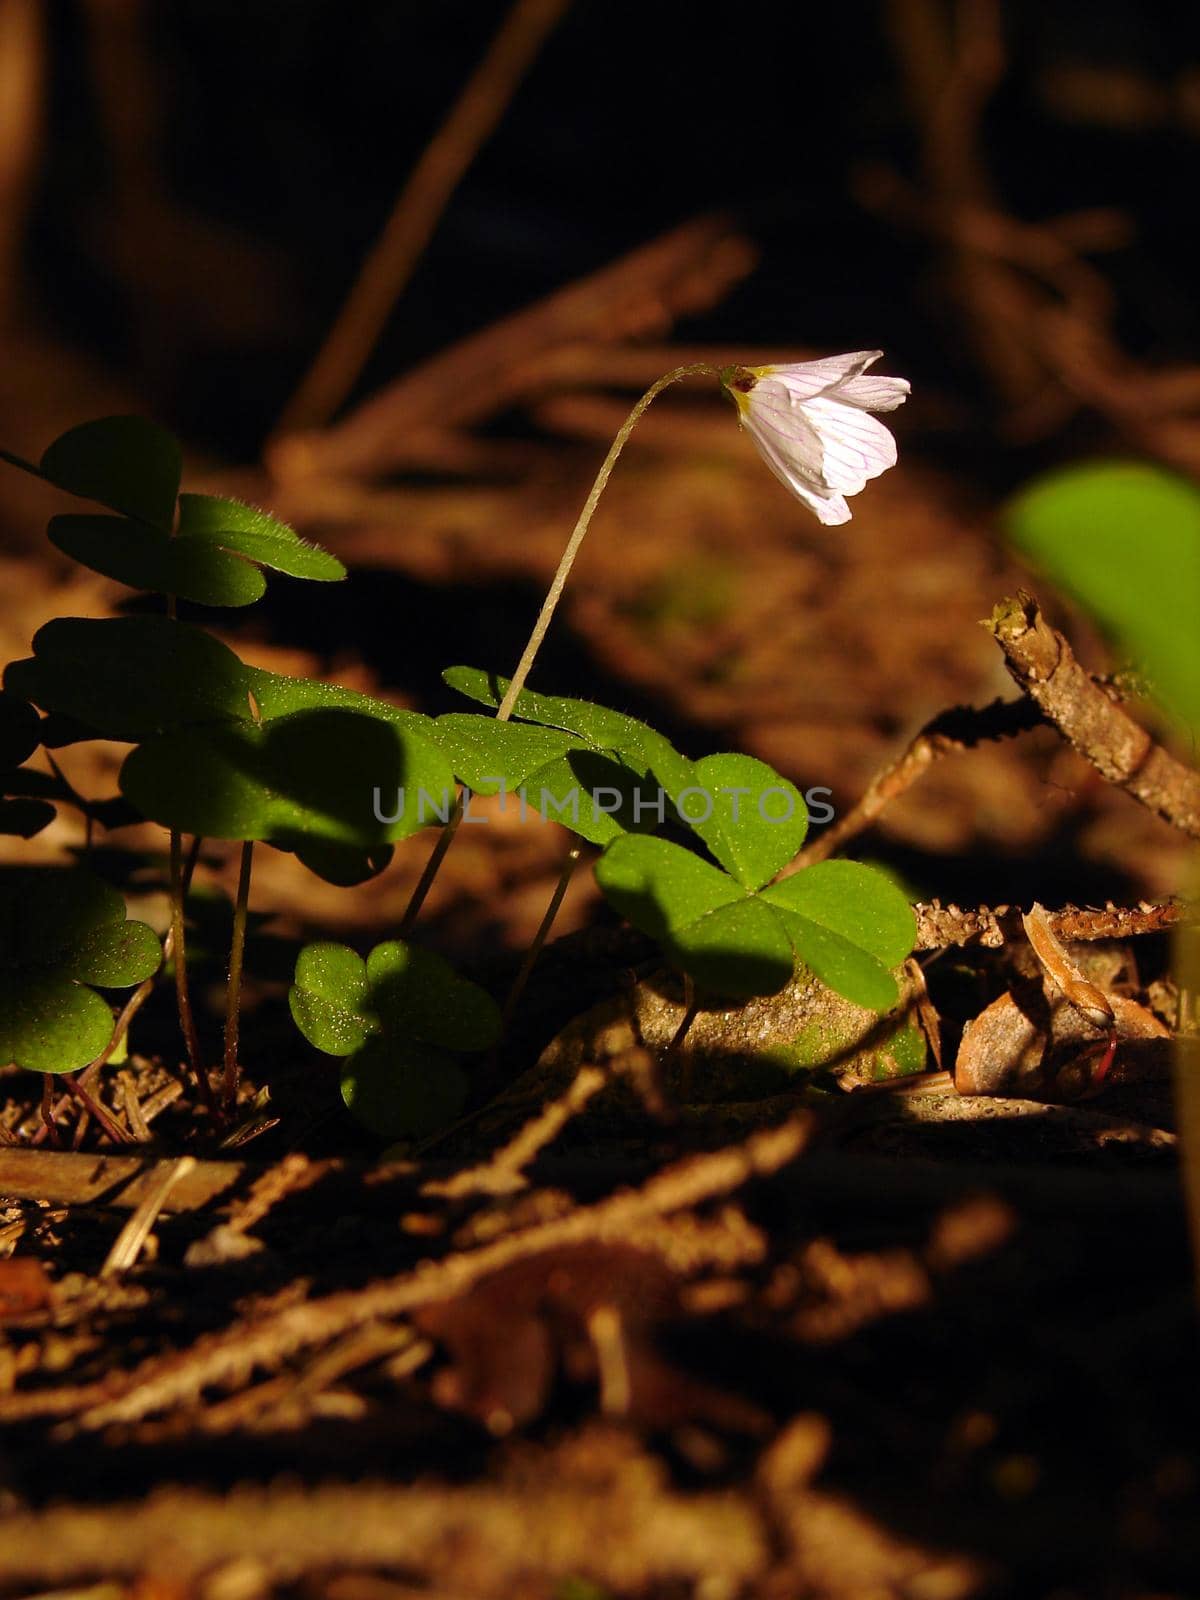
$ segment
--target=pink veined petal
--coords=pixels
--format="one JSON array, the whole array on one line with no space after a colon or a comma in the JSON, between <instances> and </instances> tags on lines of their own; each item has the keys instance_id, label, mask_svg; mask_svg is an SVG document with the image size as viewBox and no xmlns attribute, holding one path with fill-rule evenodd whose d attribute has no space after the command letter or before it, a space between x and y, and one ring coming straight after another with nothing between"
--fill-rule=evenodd
<instances>
[{"instance_id":1,"label":"pink veined petal","mask_svg":"<svg viewBox=\"0 0 1200 1600\"><path fill-rule=\"evenodd\" d=\"M869 479L877 476L895 464L897 459L896 443L890 431L871 414L829 398L819 397L806 403L805 411L820 437L823 451L821 472L825 483L831 488L845 494L857 494Z\"/></svg>"},{"instance_id":2,"label":"pink veined petal","mask_svg":"<svg viewBox=\"0 0 1200 1600\"><path fill-rule=\"evenodd\" d=\"M851 515L844 498L827 484L821 472L822 446L817 432L798 410L782 413L783 427L773 406L768 410L751 407L742 417L743 424L753 439L765 463L790 492L810 507L822 523L835 525L849 521Z\"/></svg>"},{"instance_id":3,"label":"pink veined petal","mask_svg":"<svg viewBox=\"0 0 1200 1600\"><path fill-rule=\"evenodd\" d=\"M743 425L752 433L763 452L775 450L807 481L818 486L823 484L822 470L823 446L817 429L806 413L806 408L794 403L784 387L767 378L750 391L749 402L742 415Z\"/></svg>"},{"instance_id":4,"label":"pink veined petal","mask_svg":"<svg viewBox=\"0 0 1200 1600\"><path fill-rule=\"evenodd\" d=\"M809 362L770 367L766 371L765 378L783 383L795 400L802 401L856 379L872 364L882 356L883 351L860 351Z\"/></svg>"},{"instance_id":5,"label":"pink veined petal","mask_svg":"<svg viewBox=\"0 0 1200 1600\"><path fill-rule=\"evenodd\" d=\"M880 411L893 410L905 402L912 390L908 380L874 374L851 378L823 397L833 399L870 411Z\"/></svg>"}]
</instances>

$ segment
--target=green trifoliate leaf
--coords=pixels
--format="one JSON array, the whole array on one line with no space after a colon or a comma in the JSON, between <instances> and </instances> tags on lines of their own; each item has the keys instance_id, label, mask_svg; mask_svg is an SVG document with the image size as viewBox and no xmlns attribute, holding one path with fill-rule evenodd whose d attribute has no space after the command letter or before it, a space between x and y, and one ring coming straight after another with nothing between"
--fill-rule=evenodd
<instances>
[{"instance_id":1,"label":"green trifoliate leaf","mask_svg":"<svg viewBox=\"0 0 1200 1600\"><path fill-rule=\"evenodd\" d=\"M361 1048L379 1025L376 1019L365 1012L369 988L365 961L349 947L334 943L317 943L304 947L297 960L294 984L289 993L289 1004L294 1021L301 1032L315 1047L332 1056L346 1056Z\"/></svg>"},{"instance_id":2,"label":"green trifoliate leaf","mask_svg":"<svg viewBox=\"0 0 1200 1600\"><path fill-rule=\"evenodd\" d=\"M596 878L608 901L632 923L659 941L665 952L705 990L719 996L744 997L775 992L790 979L797 957L829 986L853 1001L876 1010L889 1010L898 992L889 969L899 964L912 948L914 917L903 895L881 874L852 862L822 863L755 894L729 875L669 841L628 837L612 843L596 866Z\"/></svg>"},{"instance_id":3,"label":"green trifoliate leaf","mask_svg":"<svg viewBox=\"0 0 1200 1600\"><path fill-rule=\"evenodd\" d=\"M669 841L629 836L610 845L596 866L596 878L606 898L628 920L652 937L707 992L734 999L772 993L783 987L793 972L792 947L776 919L726 873Z\"/></svg>"},{"instance_id":4,"label":"green trifoliate leaf","mask_svg":"<svg viewBox=\"0 0 1200 1600\"><path fill-rule=\"evenodd\" d=\"M173 595L202 605L240 607L254 603L265 593L266 581L256 566L205 538L172 538L161 531L125 518L94 515L63 515L52 519L47 529L51 543L81 564L112 579L149 592Z\"/></svg>"},{"instance_id":5,"label":"green trifoliate leaf","mask_svg":"<svg viewBox=\"0 0 1200 1600\"><path fill-rule=\"evenodd\" d=\"M307 1039L325 1053L347 1058L341 1079L343 1098L356 1117L382 1138L414 1137L432 1131L452 1118L465 1100L466 1082L455 1053L487 1049L499 1036L500 1012L487 992L459 977L441 957L401 941L390 941L374 948L365 962L345 945L315 944L301 952L289 1001L295 1022Z\"/></svg>"},{"instance_id":6,"label":"green trifoliate leaf","mask_svg":"<svg viewBox=\"0 0 1200 1600\"><path fill-rule=\"evenodd\" d=\"M172 527L182 470L182 453L179 443L169 432L137 416L115 416L84 424L69 431L48 447L41 459L40 470L48 480L59 487L167 531Z\"/></svg>"},{"instance_id":7,"label":"green trifoliate leaf","mask_svg":"<svg viewBox=\"0 0 1200 1600\"><path fill-rule=\"evenodd\" d=\"M5 687L25 696L49 713L75 719L95 736L133 742L170 729L247 715L251 674L231 650L203 630L162 617L129 617L109 619L59 618L47 624L34 635L34 657L11 663L5 672Z\"/></svg>"},{"instance_id":8,"label":"green trifoliate leaf","mask_svg":"<svg viewBox=\"0 0 1200 1600\"><path fill-rule=\"evenodd\" d=\"M504 794L504 808L533 810L593 843L602 845L626 831L649 831L663 819L663 807L658 804L658 785L641 770L612 752L598 750L581 737L564 731L469 714L451 714L435 720L434 735L464 782L477 794Z\"/></svg>"},{"instance_id":9,"label":"green trifoliate leaf","mask_svg":"<svg viewBox=\"0 0 1200 1600\"><path fill-rule=\"evenodd\" d=\"M456 1051L479 1051L489 1048L499 1036L500 1014L495 1002L481 987L461 978L445 960L434 953L401 941L388 941L373 948L366 962L372 1005L390 1036L411 1038Z\"/></svg>"},{"instance_id":10,"label":"green trifoliate leaf","mask_svg":"<svg viewBox=\"0 0 1200 1600\"><path fill-rule=\"evenodd\" d=\"M519 719L576 734L586 740L593 748L614 751L636 757L640 755L644 736L651 731L638 720L589 702L569 698L543 696L527 689L519 695L514 714ZM498 707L509 685L509 680L481 669L459 666L445 670L443 679L449 687L482 704Z\"/></svg>"},{"instance_id":11,"label":"green trifoliate leaf","mask_svg":"<svg viewBox=\"0 0 1200 1600\"><path fill-rule=\"evenodd\" d=\"M402 1043L376 1038L349 1058L342 1070L340 1082L343 1101L356 1119L378 1137L388 1140L424 1138L449 1124L461 1110L468 1093L468 1082L460 1065L446 1052L413 1042Z\"/></svg>"},{"instance_id":12,"label":"green trifoliate leaf","mask_svg":"<svg viewBox=\"0 0 1200 1600\"><path fill-rule=\"evenodd\" d=\"M803 843L807 830L807 809L798 789L763 761L739 754L718 754L694 763L691 791L677 789L673 797L681 815L688 820L726 870L745 888L759 889L793 859Z\"/></svg>"},{"instance_id":13,"label":"green trifoliate leaf","mask_svg":"<svg viewBox=\"0 0 1200 1600\"><path fill-rule=\"evenodd\" d=\"M123 794L147 817L167 827L212 838L264 840L287 850L314 839L364 852L410 835L427 821L418 802L421 793L442 796L453 791L453 772L439 750L391 722L353 710L322 709L299 712L257 724L248 719L185 729L146 741L125 760L120 779Z\"/></svg>"},{"instance_id":14,"label":"green trifoliate leaf","mask_svg":"<svg viewBox=\"0 0 1200 1600\"><path fill-rule=\"evenodd\" d=\"M300 538L290 526L265 512L233 499L195 494L184 494L179 497L179 534L184 539L194 538L290 576L315 581L336 581L346 578L345 568L339 560L318 546Z\"/></svg>"},{"instance_id":15,"label":"green trifoliate leaf","mask_svg":"<svg viewBox=\"0 0 1200 1600\"><path fill-rule=\"evenodd\" d=\"M849 999L875 1010L887 1010L895 1003L897 990L890 969L900 964L911 951L915 935L915 919L906 898L882 873L854 862L832 861L816 864L763 891L762 899L781 915L799 958L832 988Z\"/></svg>"},{"instance_id":16,"label":"green trifoliate leaf","mask_svg":"<svg viewBox=\"0 0 1200 1600\"><path fill-rule=\"evenodd\" d=\"M85 1065L106 1047L114 1024L110 1006L88 986L129 987L154 973L162 958L158 939L145 924L127 921L124 901L117 891L82 869L0 869L0 1060L43 1072L73 1071Z\"/></svg>"},{"instance_id":17,"label":"green trifoliate leaf","mask_svg":"<svg viewBox=\"0 0 1200 1600\"><path fill-rule=\"evenodd\" d=\"M432 820L434 810L421 804L422 793L443 810L453 799L454 771L429 735L430 719L356 692L247 667L232 651L203 631L166 618L138 617L105 620L61 619L38 631L33 658L11 664L4 680L57 717L69 717L95 736L140 743L122 771L122 792L138 812L169 827L230 839L262 839L287 849L329 846L334 881L359 881L373 870L368 858ZM322 852L308 850L317 871Z\"/></svg>"}]
</instances>

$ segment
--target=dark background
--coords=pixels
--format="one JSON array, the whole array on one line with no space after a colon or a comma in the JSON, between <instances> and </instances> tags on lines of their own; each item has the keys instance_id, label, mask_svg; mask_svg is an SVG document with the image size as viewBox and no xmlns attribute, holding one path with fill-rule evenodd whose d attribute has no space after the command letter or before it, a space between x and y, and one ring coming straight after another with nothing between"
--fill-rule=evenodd
<instances>
[{"instance_id":1,"label":"dark background","mask_svg":"<svg viewBox=\"0 0 1200 1600\"><path fill-rule=\"evenodd\" d=\"M179 0L168 6L63 3L47 6L48 120L22 253L28 314L138 387L146 406L196 442L233 459L252 458L318 344L405 177L506 12L491 0L334 4L321 0ZM938 200L939 178L924 146L922 63L931 29L952 46L992 8L909 3L691 5L650 0L576 0L520 87L498 130L462 182L363 379L358 395L462 335L605 263L682 219L713 210L732 212L763 251L761 268L685 337L824 348L885 347L892 369L944 387L963 410L942 431L970 430L993 399L947 291L937 232L870 202L881 171L904 180L923 201ZM1092 206L1117 207L1128 226L1125 243L1104 253L1121 345L1136 358L1189 360L1200 344L1190 175L1200 124L1197 9L1191 5L1061 1L1000 7L1006 65L983 114L977 155L993 201L1006 215L1035 222ZM131 148L143 157L134 184L154 205L124 209Z\"/></svg>"}]
</instances>

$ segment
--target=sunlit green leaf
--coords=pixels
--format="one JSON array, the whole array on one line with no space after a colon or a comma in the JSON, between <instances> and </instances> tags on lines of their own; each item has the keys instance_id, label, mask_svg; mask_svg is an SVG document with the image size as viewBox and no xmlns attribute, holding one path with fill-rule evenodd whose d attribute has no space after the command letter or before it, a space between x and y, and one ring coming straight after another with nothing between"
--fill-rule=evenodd
<instances>
[{"instance_id":1,"label":"sunlit green leaf","mask_svg":"<svg viewBox=\"0 0 1200 1600\"><path fill-rule=\"evenodd\" d=\"M1069 468L1041 477L1011 502L1004 522L1016 545L1063 587L1073 592L1140 660L1165 704L1187 723L1200 727L1200 490L1190 481L1159 467L1134 461L1110 461Z\"/></svg>"},{"instance_id":2,"label":"sunlit green leaf","mask_svg":"<svg viewBox=\"0 0 1200 1600\"><path fill-rule=\"evenodd\" d=\"M318 546L301 539L290 526L265 512L234 499L196 494L184 494L179 497L179 532L182 537L205 541L287 575L314 581L338 581L346 576L345 568L339 560Z\"/></svg>"}]
</instances>

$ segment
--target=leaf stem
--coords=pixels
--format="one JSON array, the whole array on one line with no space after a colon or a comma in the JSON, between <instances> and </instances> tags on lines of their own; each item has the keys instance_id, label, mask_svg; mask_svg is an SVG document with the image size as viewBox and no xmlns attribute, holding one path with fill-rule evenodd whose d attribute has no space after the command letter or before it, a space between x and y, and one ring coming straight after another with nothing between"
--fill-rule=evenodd
<instances>
[{"instance_id":1,"label":"leaf stem","mask_svg":"<svg viewBox=\"0 0 1200 1600\"><path fill-rule=\"evenodd\" d=\"M92 1116L112 1141L121 1145L129 1145L136 1142L130 1135L115 1119L96 1097L91 1094L77 1078L70 1074L63 1074L63 1081L68 1090Z\"/></svg>"},{"instance_id":2,"label":"leaf stem","mask_svg":"<svg viewBox=\"0 0 1200 1600\"><path fill-rule=\"evenodd\" d=\"M62 1138L55 1118L54 1095L54 1075L47 1073L43 1073L43 1089L41 1103L41 1114L43 1122L48 1131L51 1142L57 1148L62 1148Z\"/></svg>"},{"instance_id":3,"label":"leaf stem","mask_svg":"<svg viewBox=\"0 0 1200 1600\"><path fill-rule=\"evenodd\" d=\"M240 1005L249 894L253 859L253 841L247 840L242 845L237 893L233 922L228 977L224 1048L224 1071L223 1104L225 1114L230 1116L236 1105L239 1076L238 1054L240 1021Z\"/></svg>"},{"instance_id":4,"label":"leaf stem","mask_svg":"<svg viewBox=\"0 0 1200 1600\"><path fill-rule=\"evenodd\" d=\"M217 1108L212 1088L202 1062L199 1042L192 1011L187 974L184 901L185 897L181 835L178 829L171 829L170 834L171 931L178 1015L190 1066L208 1110L216 1116Z\"/></svg>"},{"instance_id":5,"label":"leaf stem","mask_svg":"<svg viewBox=\"0 0 1200 1600\"><path fill-rule=\"evenodd\" d=\"M550 932L551 928L564 899L573 874L582 854L582 844L576 841L568 853L550 902L505 1001L502 1012L502 1029L506 1029L512 1017Z\"/></svg>"},{"instance_id":6,"label":"leaf stem","mask_svg":"<svg viewBox=\"0 0 1200 1600\"><path fill-rule=\"evenodd\" d=\"M685 972L683 976L684 1000L684 1014L664 1054L662 1065L664 1077L679 1056L685 1040L699 1009L694 980ZM679 1098L682 1103L689 1103L693 1091L694 1057L689 1055L684 1062L679 1085Z\"/></svg>"},{"instance_id":7,"label":"leaf stem","mask_svg":"<svg viewBox=\"0 0 1200 1600\"><path fill-rule=\"evenodd\" d=\"M421 909L464 816L467 792L465 787L458 798L427 861L420 878L412 893L399 927L400 937L407 937Z\"/></svg>"}]
</instances>

